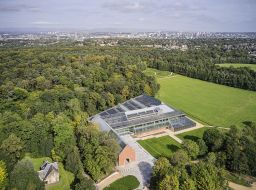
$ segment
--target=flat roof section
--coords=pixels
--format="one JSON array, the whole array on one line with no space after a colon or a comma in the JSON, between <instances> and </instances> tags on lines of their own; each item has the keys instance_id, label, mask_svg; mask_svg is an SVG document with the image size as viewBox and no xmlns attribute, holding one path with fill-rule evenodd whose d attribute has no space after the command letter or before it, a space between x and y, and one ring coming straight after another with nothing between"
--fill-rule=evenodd
<instances>
[{"instance_id":1,"label":"flat roof section","mask_svg":"<svg viewBox=\"0 0 256 190\"><path fill-rule=\"evenodd\" d=\"M134 99L146 106L148 107L160 105L161 103L162 102L150 96L144 95L140 95L142 96L135 97Z\"/></svg>"},{"instance_id":2,"label":"flat roof section","mask_svg":"<svg viewBox=\"0 0 256 190\"><path fill-rule=\"evenodd\" d=\"M167 119L171 119L176 117L179 118L185 116L185 114L179 111L172 108L158 100L153 97L145 95L141 95L124 102L106 110L92 117L91 116L91 121L95 121L97 124L97 120L99 120L98 124L99 123L103 125L105 130L109 127L114 130L118 130L124 128L132 126L136 126L157 121L164 121ZM190 121L184 120L180 122L182 124ZM102 122L105 122L105 127Z\"/></svg>"}]
</instances>

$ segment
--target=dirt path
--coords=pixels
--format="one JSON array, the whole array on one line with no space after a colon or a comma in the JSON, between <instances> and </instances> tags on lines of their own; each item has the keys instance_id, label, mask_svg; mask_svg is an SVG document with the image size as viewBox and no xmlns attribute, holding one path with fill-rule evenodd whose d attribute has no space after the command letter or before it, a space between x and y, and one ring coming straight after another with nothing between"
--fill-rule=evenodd
<instances>
[{"instance_id":1,"label":"dirt path","mask_svg":"<svg viewBox=\"0 0 256 190\"><path fill-rule=\"evenodd\" d=\"M252 187L248 187L236 184L232 182L229 182L229 187L230 187L235 190L256 190L256 183L253 183Z\"/></svg>"}]
</instances>

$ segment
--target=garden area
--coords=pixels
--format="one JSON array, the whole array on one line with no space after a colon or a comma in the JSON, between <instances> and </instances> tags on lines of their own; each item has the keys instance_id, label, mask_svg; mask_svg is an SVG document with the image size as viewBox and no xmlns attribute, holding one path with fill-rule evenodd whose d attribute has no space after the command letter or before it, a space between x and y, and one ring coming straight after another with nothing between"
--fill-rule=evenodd
<instances>
[{"instance_id":1,"label":"garden area","mask_svg":"<svg viewBox=\"0 0 256 190\"><path fill-rule=\"evenodd\" d=\"M141 140L137 141L142 147L150 153L153 157L158 158L162 156L167 157L169 157L176 151L180 148L181 144L180 144L169 136L163 136L163 137L147 139L145 140Z\"/></svg>"},{"instance_id":2,"label":"garden area","mask_svg":"<svg viewBox=\"0 0 256 190\"><path fill-rule=\"evenodd\" d=\"M139 185L139 182L136 177L129 175L130 176L126 176L120 179L119 179L111 184L107 187L104 188L104 190L132 190L136 189Z\"/></svg>"}]
</instances>

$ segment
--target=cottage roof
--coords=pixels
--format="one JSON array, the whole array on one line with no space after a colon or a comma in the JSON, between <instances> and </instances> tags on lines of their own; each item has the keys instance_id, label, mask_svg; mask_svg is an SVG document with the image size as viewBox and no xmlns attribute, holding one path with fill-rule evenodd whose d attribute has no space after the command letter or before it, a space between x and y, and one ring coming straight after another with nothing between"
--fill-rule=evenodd
<instances>
[{"instance_id":1,"label":"cottage roof","mask_svg":"<svg viewBox=\"0 0 256 190\"><path fill-rule=\"evenodd\" d=\"M39 178L44 181L48 176L51 172L51 171L56 170L54 171L58 172L58 163L56 162L50 163L47 161L45 161L40 168L42 169L39 172L38 170L39 176Z\"/></svg>"}]
</instances>

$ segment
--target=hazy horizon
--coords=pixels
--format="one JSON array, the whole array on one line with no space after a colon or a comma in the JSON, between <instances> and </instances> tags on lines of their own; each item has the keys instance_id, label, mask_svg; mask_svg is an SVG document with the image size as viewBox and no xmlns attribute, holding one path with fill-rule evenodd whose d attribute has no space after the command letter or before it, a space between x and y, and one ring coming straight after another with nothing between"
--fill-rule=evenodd
<instances>
[{"instance_id":1,"label":"hazy horizon","mask_svg":"<svg viewBox=\"0 0 256 190\"><path fill-rule=\"evenodd\" d=\"M252 0L227 0L223 1L219 0L161 0L156 1L150 0L126 0L122 1L114 0L98 0L92 1L76 0L72 1L64 0L58 0L54 1L50 0L41 1L25 0L14 0L10 1L4 0L0 0L0 31L11 30L22 31L51 31L55 30L68 31L81 31L119 32L173 31L192 32L256 32L256 26L255 22L256 18L256 1Z\"/></svg>"}]
</instances>

